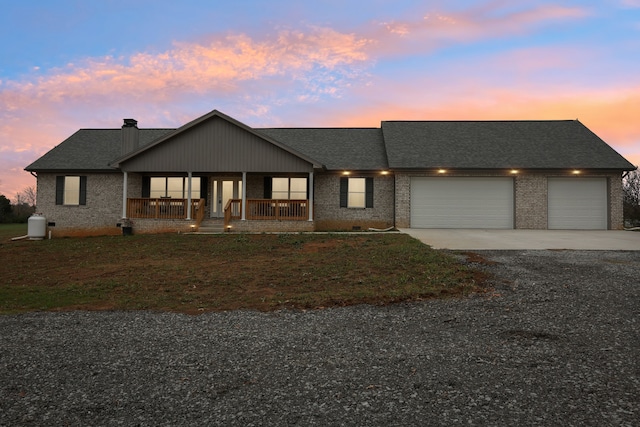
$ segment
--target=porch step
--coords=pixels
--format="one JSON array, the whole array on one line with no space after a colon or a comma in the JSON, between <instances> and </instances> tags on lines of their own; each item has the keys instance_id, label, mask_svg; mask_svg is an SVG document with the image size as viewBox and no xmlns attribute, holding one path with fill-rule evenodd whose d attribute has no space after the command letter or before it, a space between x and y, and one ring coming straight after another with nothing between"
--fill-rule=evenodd
<instances>
[{"instance_id":1,"label":"porch step","mask_svg":"<svg viewBox=\"0 0 640 427\"><path fill-rule=\"evenodd\" d=\"M224 220L220 219L207 219L202 221L198 230L199 233L224 233Z\"/></svg>"}]
</instances>

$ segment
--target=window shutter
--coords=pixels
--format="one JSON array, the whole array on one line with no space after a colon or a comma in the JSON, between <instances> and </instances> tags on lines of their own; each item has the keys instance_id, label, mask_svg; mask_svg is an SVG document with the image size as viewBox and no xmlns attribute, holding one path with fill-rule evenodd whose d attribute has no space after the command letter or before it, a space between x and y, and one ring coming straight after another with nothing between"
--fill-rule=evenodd
<instances>
[{"instance_id":1,"label":"window shutter","mask_svg":"<svg viewBox=\"0 0 640 427\"><path fill-rule=\"evenodd\" d=\"M86 205L86 201L87 183L87 176L80 176L80 186L79 201L79 205Z\"/></svg>"},{"instance_id":2,"label":"window shutter","mask_svg":"<svg viewBox=\"0 0 640 427\"><path fill-rule=\"evenodd\" d=\"M145 198L149 198L150 196L150 177L148 176L143 176L142 179L142 192L141 197Z\"/></svg>"},{"instance_id":3,"label":"window shutter","mask_svg":"<svg viewBox=\"0 0 640 427\"><path fill-rule=\"evenodd\" d=\"M347 207L348 195L348 178L344 177L340 177L340 207Z\"/></svg>"},{"instance_id":4,"label":"window shutter","mask_svg":"<svg viewBox=\"0 0 640 427\"><path fill-rule=\"evenodd\" d=\"M365 204L366 208L373 208L373 184L374 180L373 177L368 177L365 181Z\"/></svg>"},{"instance_id":5,"label":"window shutter","mask_svg":"<svg viewBox=\"0 0 640 427\"><path fill-rule=\"evenodd\" d=\"M264 199L271 199L272 197L272 177L268 176L264 176Z\"/></svg>"},{"instance_id":6,"label":"window shutter","mask_svg":"<svg viewBox=\"0 0 640 427\"><path fill-rule=\"evenodd\" d=\"M206 177L201 177L200 180L200 198L206 200L208 195L208 178Z\"/></svg>"},{"instance_id":7,"label":"window shutter","mask_svg":"<svg viewBox=\"0 0 640 427\"><path fill-rule=\"evenodd\" d=\"M55 201L56 205L62 205L64 200L64 187L65 177L63 176L56 176L56 199Z\"/></svg>"}]
</instances>

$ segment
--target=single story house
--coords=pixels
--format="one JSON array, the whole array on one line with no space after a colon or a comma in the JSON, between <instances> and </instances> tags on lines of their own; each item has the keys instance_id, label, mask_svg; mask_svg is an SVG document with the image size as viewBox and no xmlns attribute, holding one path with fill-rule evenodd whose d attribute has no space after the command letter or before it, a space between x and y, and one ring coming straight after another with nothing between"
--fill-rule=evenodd
<instances>
[{"instance_id":1,"label":"single story house","mask_svg":"<svg viewBox=\"0 0 640 427\"><path fill-rule=\"evenodd\" d=\"M121 129L81 129L24 169L37 176L37 203L54 235L121 233L120 225L136 232L219 230L234 231L299 231L384 229L389 228L622 229L622 175L636 168L577 120L541 121L384 121L377 128L252 128L216 110L175 129L139 129L136 120L126 118Z\"/></svg>"}]
</instances>

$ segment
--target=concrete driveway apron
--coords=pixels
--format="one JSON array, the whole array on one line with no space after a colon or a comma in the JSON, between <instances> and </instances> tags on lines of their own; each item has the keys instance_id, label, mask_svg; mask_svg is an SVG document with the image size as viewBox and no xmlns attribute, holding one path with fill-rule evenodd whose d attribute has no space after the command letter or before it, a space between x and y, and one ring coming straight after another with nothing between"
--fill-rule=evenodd
<instances>
[{"instance_id":1,"label":"concrete driveway apron","mask_svg":"<svg viewBox=\"0 0 640 427\"><path fill-rule=\"evenodd\" d=\"M400 231L411 236L436 249L467 250L531 250L542 249L597 250L623 250L640 251L640 232L612 230L499 230L473 229L401 229Z\"/></svg>"}]
</instances>

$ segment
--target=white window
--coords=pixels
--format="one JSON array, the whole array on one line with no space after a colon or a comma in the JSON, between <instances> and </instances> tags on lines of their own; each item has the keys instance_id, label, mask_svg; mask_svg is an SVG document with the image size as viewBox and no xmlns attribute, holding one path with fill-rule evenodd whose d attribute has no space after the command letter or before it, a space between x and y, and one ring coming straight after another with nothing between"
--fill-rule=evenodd
<instances>
[{"instance_id":1,"label":"white window","mask_svg":"<svg viewBox=\"0 0 640 427\"><path fill-rule=\"evenodd\" d=\"M57 176L56 179L56 200L55 198L56 205L64 205L73 206L86 205L87 176Z\"/></svg>"},{"instance_id":2,"label":"white window","mask_svg":"<svg viewBox=\"0 0 640 427\"><path fill-rule=\"evenodd\" d=\"M80 176L65 176L64 183L64 190L63 205L80 205Z\"/></svg>"},{"instance_id":3,"label":"white window","mask_svg":"<svg viewBox=\"0 0 640 427\"><path fill-rule=\"evenodd\" d=\"M157 198L168 197L182 199L187 199L188 183L188 178L184 177L150 177L150 198ZM200 198L200 186L201 182L200 178L194 178L191 182L191 198L193 199Z\"/></svg>"},{"instance_id":4,"label":"white window","mask_svg":"<svg viewBox=\"0 0 640 427\"><path fill-rule=\"evenodd\" d=\"M289 199L289 178L280 178L274 177L272 180L272 194L271 199Z\"/></svg>"},{"instance_id":5,"label":"white window","mask_svg":"<svg viewBox=\"0 0 640 427\"><path fill-rule=\"evenodd\" d=\"M340 207L345 208L355 208L359 209L366 208L373 208L373 198L374 193L373 189L374 181L373 177L360 178L342 177L340 179Z\"/></svg>"},{"instance_id":6,"label":"white window","mask_svg":"<svg viewBox=\"0 0 640 427\"><path fill-rule=\"evenodd\" d=\"M352 208L365 208L366 192L366 178L348 178L348 196L347 207Z\"/></svg>"},{"instance_id":7,"label":"white window","mask_svg":"<svg viewBox=\"0 0 640 427\"><path fill-rule=\"evenodd\" d=\"M271 198L274 199L301 200L307 200L307 178L286 178L274 177L272 180L272 189Z\"/></svg>"},{"instance_id":8,"label":"white window","mask_svg":"<svg viewBox=\"0 0 640 427\"><path fill-rule=\"evenodd\" d=\"M307 178L290 178L290 194L289 199L307 200Z\"/></svg>"}]
</instances>

